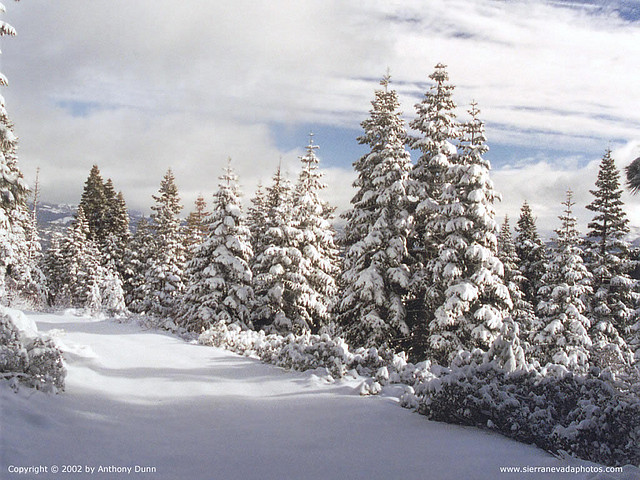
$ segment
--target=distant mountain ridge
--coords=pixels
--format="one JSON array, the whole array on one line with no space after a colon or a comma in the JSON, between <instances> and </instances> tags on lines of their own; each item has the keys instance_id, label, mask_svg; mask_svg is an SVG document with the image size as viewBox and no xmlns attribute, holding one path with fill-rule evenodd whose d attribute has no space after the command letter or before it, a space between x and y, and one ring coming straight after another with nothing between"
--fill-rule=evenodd
<instances>
[{"instance_id":1,"label":"distant mountain ridge","mask_svg":"<svg viewBox=\"0 0 640 480\"><path fill-rule=\"evenodd\" d=\"M37 218L38 228L42 243L43 250L47 249L51 242L51 238L57 233L62 234L74 220L77 210L77 205L67 204L57 204L45 202L39 202L37 205ZM134 210L129 210L130 222L133 231L140 219L144 216L142 212Z\"/></svg>"}]
</instances>

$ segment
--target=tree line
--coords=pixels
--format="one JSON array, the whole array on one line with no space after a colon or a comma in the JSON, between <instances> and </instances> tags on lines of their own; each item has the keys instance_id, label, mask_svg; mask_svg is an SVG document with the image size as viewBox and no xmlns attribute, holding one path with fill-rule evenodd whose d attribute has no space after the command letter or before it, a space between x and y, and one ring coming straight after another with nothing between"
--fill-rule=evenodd
<instances>
[{"instance_id":1,"label":"tree line","mask_svg":"<svg viewBox=\"0 0 640 480\"><path fill-rule=\"evenodd\" d=\"M545 245L537 233L534 214L525 201L513 234L507 217L499 227L493 205L501 198L491 182L484 126L477 104L471 103L468 120L459 121L446 66L439 63L430 77L431 83L407 129L388 75L383 78L358 141L369 151L354 163L356 192L345 218L345 230L338 237L332 225L335 209L320 197L325 186L312 136L301 158L299 176L293 182L278 168L267 186L259 186L245 214L237 179L230 162L224 169L209 212L206 200L201 195L184 225L180 196L171 169L163 177L149 218L141 220L132 234L125 199L94 165L85 184L75 220L64 235L55 236L48 251L42 255L34 216L27 207L27 188L17 164L17 140L4 106L0 114L3 176L1 180L0 243L4 251L0 276L5 303L17 297L55 308L72 307L118 314L129 312L154 318L164 325L199 332L218 322L239 323L242 327L280 333L327 333L344 337L352 347L386 347L406 351L413 360L429 359L447 365L460 351L492 351L500 341L506 362L515 365L527 361L559 364L580 373L594 366L623 370L633 365L638 344L638 287L631 275L637 256L625 238L630 230L621 199L620 174L609 149L603 155L590 209L594 214L585 238L577 231L571 190L567 194L553 243ZM420 153L416 162L411 162L410 148Z\"/></svg>"}]
</instances>

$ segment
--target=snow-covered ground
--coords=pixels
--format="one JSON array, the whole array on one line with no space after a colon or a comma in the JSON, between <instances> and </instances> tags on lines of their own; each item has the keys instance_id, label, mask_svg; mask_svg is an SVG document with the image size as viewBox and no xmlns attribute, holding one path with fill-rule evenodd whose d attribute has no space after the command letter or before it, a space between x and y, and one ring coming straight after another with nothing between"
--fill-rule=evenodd
<instances>
[{"instance_id":1,"label":"snow-covered ground","mask_svg":"<svg viewBox=\"0 0 640 480\"><path fill-rule=\"evenodd\" d=\"M17 474L18 467L47 467L37 478L124 478L139 477L153 479L311 479L391 479L395 478L472 480L569 478L574 479L632 479L637 470L621 474L565 473L501 473L500 467L595 467L583 461L558 459L532 446L524 445L490 432L427 421L424 417L399 407L393 388L376 397L360 397L357 378L332 383L315 374L290 372L211 347L190 344L169 334L142 330L140 326L66 315L32 315L41 331L49 331L63 348L68 369L66 393L53 396L23 388L16 395L3 381L0 385L1 431L0 442L1 478L36 478L35 473ZM82 473L62 473L68 465ZM135 473L136 465L147 471ZM59 467L59 473L51 473L53 466Z\"/></svg>"}]
</instances>

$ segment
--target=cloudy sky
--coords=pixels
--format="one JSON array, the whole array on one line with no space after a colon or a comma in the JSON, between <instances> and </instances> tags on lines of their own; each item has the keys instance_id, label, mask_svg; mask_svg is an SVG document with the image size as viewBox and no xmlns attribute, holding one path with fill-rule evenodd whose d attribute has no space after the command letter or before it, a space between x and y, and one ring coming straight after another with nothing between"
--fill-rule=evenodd
<instances>
[{"instance_id":1,"label":"cloudy sky","mask_svg":"<svg viewBox=\"0 0 640 480\"><path fill-rule=\"evenodd\" d=\"M17 38L2 37L1 68L11 84L2 91L20 141L20 165L31 183L40 166L42 199L76 204L93 163L123 191L130 207L147 211L165 170L172 166L188 212L198 192L210 198L225 160L231 156L248 198L259 181L268 182L280 159L293 176L297 174L298 160L312 129L329 185L328 198L341 209L347 208L354 176L350 165L364 152L356 140L380 77L389 69L408 121L429 85L428 76L437 62L447 63L461 118L472 100L477 100L486 123L494 181L504 196L497 213L516 219L523 200L529 200L544 232L553 229L567 187L576 191L576 210L584 230L589 214L583 207L590 202L599 160L609 146L621 168L640 155L640 1L443 0L350 2L342 0L183 0L179 2L160 0L27 0L17 3L6 1L4 19L18 30ZM640 229L640 199L625 197L632 223Z\"/></svg>"}]
</instances>

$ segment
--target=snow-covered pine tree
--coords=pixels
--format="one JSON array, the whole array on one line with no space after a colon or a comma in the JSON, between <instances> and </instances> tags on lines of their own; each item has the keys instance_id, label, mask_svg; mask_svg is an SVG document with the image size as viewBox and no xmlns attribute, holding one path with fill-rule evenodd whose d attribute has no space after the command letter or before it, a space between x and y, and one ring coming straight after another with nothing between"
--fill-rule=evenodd
<instances>
[{"instance_id":1,"label":"snow-covered pine tree","mask_svg":"<svg viewBox=\"0 0 640 480\"><path fill-rule=\"evenodd\" d=\"M108 178L104 185L103 225L99 231L100 236L96 242L100 255L102 273L101 282L102 310L111 315L120 315L126 313L126 306L123 276L126 270L125 259L125 252L131 237L129 225L130 219L123 192L116 193L112 180Z\"/></svg>"},{"instance_id":2,"label":"snow-covered pine tree","mask_svg":"<svg viewBox=\"0 0 640 480\"><path fill-rule=\"evenodd\" d=\"M130 239L129 216L125 201L122 192L116 193L112 180L104 181L97 165L93 165L85 184L80 203L85 213L89 227L89 238L95 242L101 254L101 264L109 269L114 270L122 277L124 273L124 254L127 244Z\"/></svg>"},{"instance_id":3,"label":"snow-covered pine tree","mask_svg":"<svg viewBox=\"0 0 640 480\"><path fill-rule=\"evenodd\" d=\"M126 305L131 312L140 314L144 313L147 306L147 299L149 292L146 281L146 274L150 267L151 259L155 250L155 238L152 227L145 217L139 220L132 238L127 247L125 253L125 259L124 263L125 267L123 277Z\"/></svg>"},{"instance_id":4,"label":"snow-covered pine tree","mask_svg":"<svg viewBox=\"0 0 640 480\"><path fill-rule=\"evenodd\" d=\"M637 297L633 290L634 283L629 274L634 266L631 256L629 243L625 239L625 235L629 233L628 220L622 206L620 180L620 174L609 148L602 158L596 182L596 190L589 190L595 198L586 208L595 213L593 219L588 225L589 230L585 247L585 263L588 269L593 275L593 293L588 311L592 319L591 337L594 342L591 355L592 363L602 368L611 367L618 370L631 361L631 353L622 337L629 334L636 319L634 314Z\"/></svg>"},{"instance_id":5,"label":"snow-covered pine tree","mask_svg":"<svg viewBox=\"0 0 640 480\"><path fill-rule=\"evenodd\" d=\"M207 210L207 204L202 194L199 194L194 203L194 210L190 212L186 219L185 234L185 246L188 258L191 258L196 248L201 244L208 234L208 226L206 221L210 214Z\"/></svg>"},{"instance_id":6,"label":"snow-covered pine tree","mask_svg":"<svg viewBox=\"0 0 640 480\"><path fill-rule=\"evenodd\" d=\"M404 146L406 139L406 129L399 110L399 103L396 91L389 88L390 76L386 75L380 83L384 88L376 91L369 117L361 123L365 133L357 141L371 148L369 152L353 164L359 176L354 185L358 190L352 201L352 209L345 215L347 219L343 271L339 282L341 291L337 308L339 325L350 345L367 347L399 345L401 338L409 335L404 300L410 282L410 272L407 263L407 238L410 226L409 201L406 192L409 173L412 167L410 155Z\"/></svg>"},{"instance_id":7,"label":"snow-covered pine tree","mask_svg":"<svg viewBox=\"0 0 640 480\"><path fill-rule=\"evenodd\" d=\"M131 237L129 225L130 219L125 200L122 192L115 194L110 178L105 185L106 200L105 217L105 224L102 231L103 237L98 245L102 255L102 262L104 266L116 272L122 280L125 269L125 252Z\"/></svg>"},{"instance_id":8,"label":"snow-covered pine tree","mask_svg":"<svg viewBox=\"0 0 640 480\"><path fill-rule=\"evenodd\" d=\"M531 352L531 335L538 329L538 325L533 305L525 299L522 291L522 287L526 280L520 270L520 261L517 255L516 250L511 231L509 217L505 216L498 238L498 257L503 264L504 272L504 282L508 289L513 304L513 308L511 312L511 317L518 325L518 331L521 338L520 340L527 354Z\"/></svg>"},{"instance_id":9,"label":"snow-covered pine tree","mask_svg":"<svg viewBox=\"0 0 640 480\"><path fill-rule=\"evenodd\" d=\"M54 240L48 252L46 262L49 283L51 287L51 304L56 307L63 308L70 307L83 309L92 313L103 311L112 315L119 315L126 312L122 282L113 268L101 265L101 255L95 242L89 238L89 229L83 208L79 207L74 221L60 240Z\"/></svg>"},{"instance_id":10,"label":"snow-covered pine tree","mask_svg":"<svg viewBox=\"0 0 640 480\"><path fill-rule=\"evenodd\" d=\"M35 237L31 234L34 226L27 204L28 188L18 164L17 150L18 140L13 130L13 125L6 110L4 97L0 96L0 304L16 299L21 302L28 301L33 306L37 306L42 297L41 272L36 264L32 259ZM0 36L16 35L15 29L7 23L0 21ZM0 86L8 85L7 79L0 72ZM5 12L4 8L0 3L0 11Z\"/></svg>"},{"instance_id":11,"label":"snow-covered pine tree","mask_svg":"<svg viewBox=\"0 0 640 480\"><path fill-rule=\"evenodd\" d=\"M130 215L122 191L119 191L116 199L113 216L114 219L113 224L113 231L119 242L119 252L122 256L123 252L131 238L130 221Z\"/></svg>"},{"instance_id":12,"label":"snow-covered pine tree","mask_svg":"<svg viewBox=\"0 0 640 480\"><path fill-rule=\"evenodd\" d=\"M178 305L178 300L184 289L183 281L185 257L184 236L179 215L182 208L173 172L170 168L166 173L161 182L158 195L152 196L156 203L151 208L155 212L151 215L155 237L155 246L146 275L147 295L145 312L159 320L171 319L175 309Z\"/></svg>"},{"instance_id":13,"label":"snow-covered pine tree","mask_svg":"<svg viewBox=\"0 0 640 480\"><path fill-rule=\"evenodd\" d=\"M100 263L100 254L94 241L89 238L89 226L82 206L79 206L74 223L67 230L66 234L60 242L60 277L51 281L60 283L58 295L54 301L54 306L61 307L67 307L82 308L95 313L100 310L102 305L101 278L102 269Z\"/></svg>"},{"instance_id":14,"label":"snow-covered pine tree","mask_svg":"<svg viewBox=\"0 0 640 480\"><path fill-rule=\"evenodd\" d=\"M42 255L42 249L40 241L34 207L34 212L27 212L27 208L19 208L14 217L15 221L13 225L14 238L20 239L15 246L14 253L15 263L12 268L9 278L10 289L19 297L18 301L21 306L29 308L40 308L46 304L46 280L41 267Z\"/></svg>"},{"instance_id":15,"label":"snow-covered pine tree","mask_svg":"<svg viewBox=\"0 0 640 480\"><path fill-rule=\"evenodd\" d=\"M509 215L505 215L497 240L498 248L498 256L502 263L504 268L504 280L505 284L509 290L512 301L514 305L514 309L518 309L525 301L522 297L523 295L521 289L525 280L519 268L519 259L517 255L515 245L511 231Z\"/></svg>"},{"instance_id":16,"label":"snow-covered pine tree","mask_svg":"<svg viewBox=\"0 0 640 480\"><path fill-rule=\"evenodd\" d=\"M104 227L109 230L113 227L113 223L115 219L115 213L117 209L116 204L117 195L113 183L112 179L108 178L104 184L103 189L105 201L103 208L104 211L105 223Z\"/></svg>"},{"instance_id":17,"label":"snow-covered pine tree","mask_svg":"<svg viewBox=\"0 0 640 480\"><path fill-rule=\"evenodd\" d=\"M306 154L300 157L302 168L294 191L293 204L292 226L295 230L295 244L302 257L300 261L301 273L304 280L302 284L292 283L289 287L300 315L290 319L293 323L275 324L276 328L286 331L310 331L317 334L322 327L329 326L331 318L330 312L337 292L336 279L339 273L338 260L338 251L335 245L335 231L331 225L334 209L328 203L320 198L320 192L327 187L322 181L323 174L319 168L319 160L314 151L320 147L313 143L313 133L306 149Z\"/></svg>"},{"instance_id":18,"label":"snow-covered pine tree","mask_svg":"<svg viewBox=\"0 0 640 480\"><path fill-rule=\"evenodd\" d=\"M568 190L563 214L559 216L561 227L556 230L555 246L546 267L546 272L541 279L542 285L539 295L542 299L536 308L542 324L534 339L536 346L536 357L542 365L549 363L560 364L573 371L580 373L586 372L589 367L589 351L593 343L588 333L592 323L585 315L589 298L592 292L591 283L592 276L584 264L580 245L581 241L572 208L575 204L572 191Z\"/></svg>"},{"instance_id":19,"label":"snow-covered pine tree","mask_svg":"<svg viewBox=\"0 0 640 480\"><path fill-rule=\"evenodd\" d=\"M101 230L99 238L95 238L96 243L103 255L103 264L109 264L113 266L122 261L123 249L119 248L115 232L117 219L117 195L111 179L110 178L105 181L103 188L104 196L104 203L101 207L102 211L102 219Z\"/></svg>"},{"instance_id":20,"label":"snow-covered pine tree","mask_svg":"<svg viewBox=\"0 0 640 480\"><path fill-rule=\"evenodd\" d=\"M129 313L126 304L123 281L119 273L115 269L108 266L100 266L101 279L100 279L101 311L111 316L120 316Z\"/></svg>"},{"instance_id":21,"label":"snow-covered pine tree","mask_svg":"<svg viewBox=\"0 0 640 480\"><path fill-rule=\"evenodd\" d=\"M531 303L534 307L539 303L538 293L541 286L542 288L541 277L545 274L546 248L538 234L535 217L533 215L530 205L525 201L522 206L520 216L515 227L516 236L515 241L516 254L520 261L520 269L524 277L524 281L521 287L525 300Z\"/></svg>"},{"instance_id":22,"label":"snow-covered pine tree","mask_svg":"<svg viewBox=\"0 0 640 480\"><path fill-rule=\"evenodd\" d=\"M9 118L5 105L4 97L0 97L0 206L2 206L5 216L8 217L7 213L16 206L24 202L28 193L28 187L18 166L16 153L18 140L13 131L13 124ZM10 35L15 37L16 31L12 26L4 22L0 21L0 36ZM5 76L0 73L0 86L7 86L8 82ZM4 6L0 5L0 11L5 12Z\"/></svg>"},{"instance_id":23,"label":"snow-covered pine tree","mask_svg":"<svg viewBox=\"0 0 640 480\"><path fill-rule=\"evenodd\" d=\"M293 214L293 188L290 182L283 174L279 165L270 184L265 190L264 203L264 224L261 229L262 235L257 252L253 259L252 266L256 302L252 314L252 322L255 328L275 329L274 324L279 325L294 324L291 320L299 315L295 297L290 289L293 284L304 285L304 279L300 271L301 254L296 245L296 229L291 226Z\"/></svg>"},{"instance_id":24,"label":"snow-covered pine tree","mask_svg":"<svg viewBox=\"0 0 640 480\"><path fill-rule=\"evenodd\" d=\"M249 263L252 253L250 242L250 234L241 208L238 178L229 164L220 178L218 190L214 197L213 212L206 222L208 229L207 237L196 249L192 258L186 266L186 274L190 281L182 299L180 323L192 331L199 332L218 322L229 324L236 322L246 328L251 326L250 309L254 301L254 295L252 285L252 274Z\"/></svg>"},{"instance_id":25,"label":"snow-covered pine tree","mask_svg":"<svg viewBox=\"0 0 640 480\"><path fill-rule=\"evenodd\" d=\"M384 127L398 128L397 121L402 122L401 129L406 141L408 140L404 123L399 114L393 118L384 118L395 114L399 106L396 92L392 89L390 95L394 95L396 104L389 113L389 105L384 104L389 102L390 98L378 98L387 91L390 80L390 76L388 72L381 82L385 90L376 90L369 118L360 123L365 133L357 139L358 143L369 146L372 150L358 159L353 164L357 177L352 186L357 190L351 200L352 207L341 215L346 221L340 242L345 249L361 241L369 234L371 227L377 219L375 214L378 209L375 194L376 188L373 182L374 170L383 157L379 155L371 155L375 149L377 153L384 148L384 140L375 138L375 134L384 135ZM392 125L385 125L385 121L395 123Z\"/></svg>"},{"instance_id":26,"label":"snow-covered pine tree","mask_svg":"<svg viewBox=\"0 0 640 480\"><path fill-rule=\"evenodd\" d=\"M93 165L89 175L85 183L79 206L83 210L89 229L89 238L99 244L104 240L105 236L103 233L106 223L105 219L107 210L106 208L107 202L105 187L105 183L97 165Z\"/></svg>"},{"instance_id":27,"label":"snow-covered pine tree","mask_svg":"<svg viewBox=\"0 0 640 480\"><path fill-rule=\"evenodd\" d=\"M429 261L427 268L430 275L430 295L438 304L423 341L426 356L444 364L449 363L459 351L479 348L486 352L503 328L503 320L513 306L508 290L503 281L503 266L497 255L497 225L495 221L494 203L499 197L489 176L490 164L483 156L488 149L485 142L484 125L478 118L479 110L472 104L470 121L464 124L464 136L461 146L462 154L452 158L447 169L441 171L441 188L435 204L430 205L431 216L426 229L442 240L437 256Z\"/></svg>"},{"instance_id":28,"label":"snow-covered pine tree","mask_svg":"<svg viewBox=\"0 0 640 480\"><path fill-rule=\"evenodd\" d=\"M255 193L251 199L251 203L248 209L247 216L247 224L250 234L250 238L253 254L250 263L253 272L255 263L258 257L262 255L266 247L265 240L265 236L268 225L268 211L266 197L266 193L260 182ZM280 166L277 171L280 172Z\"/></svg>"},{"instance_id":29,"label":"snow-covered pine tree","mask_svg":"<svg viewBox=\"0 0 640 480\"><path fill-rule=\"evenodd\" d=\"M435 308L435 302L425 297L430 280L425 268L428 262L435 257L443 238L438 238L426 227L434 214L434 205L440 196L444 173L458 152L453 142L461 136L460 125L456 122L455 105L453 98L454 87L449 81L446 65L438 63L429 78L434 82L422 101L415 105L417 116L409 125L420 134L410 137L407 142L411 148L419 151L420 155L410 174L409 192L416 200L411 212L414 224L408 246L412 264L411 292L407 307L409 324L412 329L424 332L427 320L427 313Z\"/></svg>"},{"instance_id":30,"label":"snow-covered pine tree","mask_svg":"<svg viewBox=\"0 0 640 480\"><path fill-rule=\"evenodd\" d=\"M17 151L17 138L13 131L13 125L6 110L4 97L0 96L0 305L7 303L11 297L16 296L22 300L26 297L33 302L31 306L39 306L33 301L34 293L43 293L43 284L34 284L40 271L35 265L35 255L39 250L39 245L34 245L38 240L30 229L35 228L35 223L29 214L26 202L29 189L18 166ZM39 367L36 357L56 356L55 362L59 368L62 359L46 344L41 341L34 342L30 350L24 348L18 330L9 316L5 315L0 321L0 362L1 370L10 378L12 374L30 376L29 368L23 370L18 368L33 360L36 371ZM0 20L0 36L16 35L15 28ZM0 86L8 85L6 77L0 72ZM63 387L62 377L56 375L56 386ZM4 12L6 8L0 3L0 12ZM12 284L8 289L6 284L7 280Z\"/></svg>"}]
</instances>

